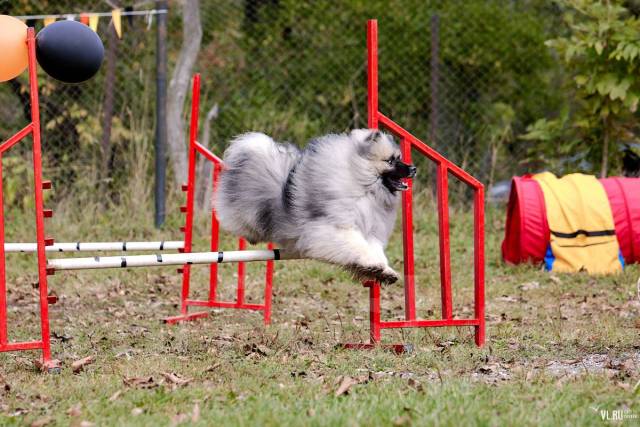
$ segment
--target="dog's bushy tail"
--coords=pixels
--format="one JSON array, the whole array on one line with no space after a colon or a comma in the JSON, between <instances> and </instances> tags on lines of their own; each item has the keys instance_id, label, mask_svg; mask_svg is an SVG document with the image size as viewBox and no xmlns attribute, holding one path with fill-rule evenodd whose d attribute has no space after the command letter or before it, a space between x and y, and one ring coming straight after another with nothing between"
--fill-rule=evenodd
<instances>
[{"instance_id":1,"label":"dog's bushy tail","mask_svg":"<svg viewBox=\"0 0 640 427\"><path fill-rule=\"evenodd\" d=\"M214 206L222 228L236 235L245 237L252 243L274 240L274 233L278 228L279 215L282 211L282 196L283 188L288 176L300 153L295 146L275 143L269 136L259 133L248 133L236 137L224 153L224 167L215 193Z\"/></svg>"}]
</instances>

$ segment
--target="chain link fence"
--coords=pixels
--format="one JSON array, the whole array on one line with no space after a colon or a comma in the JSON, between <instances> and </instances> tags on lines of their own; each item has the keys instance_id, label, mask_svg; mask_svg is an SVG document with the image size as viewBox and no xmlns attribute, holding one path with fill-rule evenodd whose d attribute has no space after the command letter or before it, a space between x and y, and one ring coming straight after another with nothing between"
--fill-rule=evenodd
<instances>
[{"instance_id":1,"label":"chain link fence","mask_svg":"<svg viewBox=\"0 0 640 427\"><path fill-rule=\"evenodd\" d=\"M152 177L149 160L153 157L155 76L155 30L145 15L128 18L123 17L123 37L118 39L109 18L103 17L99 20L97 31L105 46L105 60L99 74L88 82L72 86L58 82L39 70L41 120L45 176L54 181L58 199L79 194L86 195L95 194L98 186L106 190L105 195L116 201L119 194L118 188L142 172L139 167L146 167L145 174ZM4 139L31 119L27 73L10 82L0 85L0 131ZM16 16L37 15L79 14L83 12L107 12L112 9L103 1L0 1L0 13ZM17 151L9 154L23 160L14 162L24 165L24 170L14 170L11 176L28 173L31 166L22 159L30 146L24 145ZM30 204L30 199L17 190L16 194L9 193L7 203L23 201ZM27 24L38 31L44 27L44 19L26 19Z\"/></svg>"},{"instance_id":2,"label":"chain link fence","mask_svg":"<svg viewBox=\"0 0 640 427\"><path fill-rule=\"evenodd\" d=\"M559 17L551 2L530 0L396 0L302 1L293 0L200 0L203 37L195 71L203 74L201 130L205 141L215 152L221 153L231 136L254 129L299 144L316 135L366 126L366 19L379 19L380 110L490 185L528 168L525 143L519 139L528 124L557 110L563 97L557 89L562 70L543 41L556 35ZM151 198L155 118L156 66L156 19L151 15L122 17L122 38L117 37L109 18L101 18L97 31L105 45L105 63L96 78L80 85L63 85L40 72L44 151L47 176L57 181L60 195L92 193L98 185L116 203L123 186L136 179L150 183L141 187ZM0 13L19 15L107 12L120 5L124 10L153 10L155 1L60 0L56 1L0 0ZM0 86L0 136L5 139L28 120L27 74ZM169 1L168 25L169 78L182 41L181 1ZM43 19L28 22L41 30Z\"/></svg>"}]
</instances>

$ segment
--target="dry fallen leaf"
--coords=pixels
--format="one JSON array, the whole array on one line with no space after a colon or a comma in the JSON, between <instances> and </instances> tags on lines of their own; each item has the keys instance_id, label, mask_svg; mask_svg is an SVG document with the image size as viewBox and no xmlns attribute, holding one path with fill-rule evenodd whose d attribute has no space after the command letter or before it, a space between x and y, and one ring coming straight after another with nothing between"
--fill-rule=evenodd
<instances>
[{"instance_id":1,"label":"dry fallen leaf","mask_svg":"<svg viewBox=\"0 0 640 427\"><path fill-rule=\"evenodd\" d=\"M124 384L130 387L134 388L145 389L149 389L157 387L159 385L154 381L153 377L143 377L145 378L137 377L133 377L131 378L124 378L123 380Z\"/></svg>"},{"instance_id":2,"label":"dry fallen leaf","mask_svg":"<svg viewBox=\"0 0 640 427\"><path fill-rule=\"evenodd\" d=\"M81 404L77 404L71 407L67 410L67 415L69 415L71 417L77 417L81 415Z\"/></svg>"},{"instance_id":3,"label":"dry fallen leaf","mask_svg":"<svg viewBox=\"0 0 640 427\"><path fill-rule=\"evenodd\" d=\"M192 412L191 418L191 422L196 423L199 421L200 417L200 407L198 403L196 402L194 405Z\"/></svg>"},{"instance_id":4,"label":"dry fallen leaf","mask_svg":"<svg viewBox=\"0 0 640 427\"><path fill-rule=\"evenodd\" d=\"M512 303L515 303L520 302L519 298L515 296L506 295L502 295L502 296L496 298L497 301Z\"/></svg>"},{"instance_id":5,"label":"dry fallen leaf","mask_svg":"<svg viewBox=\"0 0 640 427\"><path fill-rule=\"evenodd\" d=\"M59 334L55 331L51 334L53 338L59 340L64 343L69 341L73 339L73 337L68 335L63 334Z\"/></svg>"},{"instance_id":6,"label":"dry fallen leaf","mask_svg":"<svg viewBox=\"0 0 640 427\"><path fill-rule=\"evenodd\" d=\"M557 285L561 285L562 283L562 282L559 277L558 277L554 275L549 275L549 279Z\"/></svg>"},{"instance_id":7,"label":"dry fallen leaf","mask_svg":"<svg viewBox=\"0 0 640 427\"><path fill-rule=\"evenodd\" d=\"M348 394L350 388L355 385L368 382L370 376L366 375L362 375L355 378L348 376L342 376L339 382L340 384L338 388L335 392L335 396L339 396L344 394Z\"/></svg>"},{"instance_id":8,"label":"dry fallen leaf","mask_svg":"<svg viewBox=\"0 0 640 427\"><path fill-rule=\"evenodd\" d=\"M138 416L144 413L144 409L139 407L137 407L132 409L131 414L133 416Z\"/></svg>"},{"instance_id":9,"label":"dry fallen leaf","mask_svg":"<svg viewBox=\"0 0 640 427\"><path fill-rule=\"evenodd\" d=\"M631 386L629 383L626 383L618 381L614 383L616 384L615 385L625 390L629 390Z\"/></svg>"},{"instance_id":10,"label":"dry fallen leaf","mask_svg":"<svg viewBox=\"0 0 640 427\"><path fill-rule=\"evenodd\" d=\"M246 344L244 347L245 355L249 356L253 354L262 357L267 356L273 353L273 351L267 347L263 345L258 345L254 343L250 344Z\"/></svg>"},{"instance_id":11,"label":"dry fallen leaf","mask_svg":"<svg viewBox=\"0 0 640 427\"><path fill-rule=\"evenodd\" d=\"M52 417L45 417L31 423L30 426L33 427L43 427L49 424L53 421Z\"/></svg>"},{"instance_id":12,"label":"dry fallen leaf","mask_svg":"<svg viewBox=\"0 0 640 427\"><path fill-rule=\"evenodd\" d=\"M120 396L122 394L122 390L117 390L109 399L109 401L112 402L116 401Z\"/></svg>"},{"instance_id":13,"label":"dry fallen leaf","mask_svg":"<svg viewBox=\"0 0 640 427\"><path fill-rule=\"evenodd\" d=\"M1 374L0 377L0 394L9 392L11 389L11 388L10 384L7 383L5 379Z\"/></svg>"},{"instance_id":14,"label":"dry fallen leaf","mask_svg":"<svg viewBox=\"0 0 640 427\"><path fill-rule=\"evenodd\" d=\"M621 364L620 369L622 373L630 377L636 376L635 375L638 370L638 367L635 362L632 358L628 358L623 362Z\"/></svg>"},{"instance_id":15,"label":"dry fallen leaf","mask_svg":"<svg viewBox=\"0 0 640 427\"><path fill-rule=\"evenodd\" d=\"M163 372L162 375L166 380L173 384L177 386L183 386L189 383L192 380L183 377L178 374L169 372Z\"/></svg>"},{"instance_id":16,"label":"dry fallen leaf","mask_svg":"<svg viewBox=\"0 0 640 427\"><path fill-rule=\"evenodd\" d=\"M205 370L205 372L216 372L217 370L221 365L221 363L217 363L213 365Z\"/></svg>"},{"instance_id":17,"label":"dry fallen leaf","mask_svg":"<svg viewBox=\"0 0 640 427\"><path fill-rule=\"evenodd\" d=\"M37 368L42 371L58 371L60 370L62 365L60 361L61 360L54 359L50 359L45 366L41 360L36 360L34 363Z\"/></svg>"},{"instance_id":18,"label":"dry fallen leaf","mask_svg":"<svg viewBox=\"0 0 640 427\"><path fill-rule=\"evenodd\" d=\"M454 341L441 341L436 344L439 348L446 349L456 344L455 343Z\"/></svg>"},{"instance_id":19,"label":"dry fallen leaf","mask_svg":"<svg viewBox=\"0 0 640 427\"><path fill-rule=\"evenodd\" d=\"M354 378L347 376L343 376L340 382L340 384L338 388L335 392L335 396L339 396L343 394L346 394L348 391L352 386L357 384L357 382Z\"/></svg>"},{"instance_id":20,"label":"dry fallen leaf","mask_svg":"<svg viewBox=\"0 0 640 427\"><path fill-rule=\"evenodd\" d=\"M88 356L86 357L78 360L72 363L72 365L71 365L73 373L77 373L81 372L84 368L86 366L91 364L95 362L95 357L93 356Z\"/></svg>"},{"instance_id":21,"label":"dry fallen leaf","mask_svg":"<svg viewBox=\"0 0 640 427\"><path fill-rule=\"evenodd\" d=\"M412 378L409 378L408 383L409 386L413 388L417 391L420 392L424 391L422 384L421 384L416 380Z\"/></svg>"},{"instance_id":22,"label":"dry fallen leaf","mask_svg":"<svg viewBox=\"0 0 640 427\"><path fill-rule=\"evenodd\" d=\"M533 282L522 283L524 284L519 285L519 289L523 290L524 291L528 291L533 289L537 289L540 287L540 283L536 281L531 281Z\"/></svg>"},{"instance_id":23,"label":"dry fallen leaf","mask_svg":"<svg viewBox=\"0 0 640 427\"><path fill-rule=\"evenodd\" d=\"M482 374L489 374L495 371L496 367L495 365L491 365L487 364L488 365L484 365L478 368L477 371L478 372Z\"/></svg>"},{"instance_id":24,"label":"dry fallen leaf","mask_svg":"<svg viewBox=\"0 0 640 427\"><path fill-rule=\"evenodd\" d=\"M409 415L405 414L404 415L394 418L392 422L394 426L410 426L411 424L411 418Z\"/></svg>"},{"instance_id":25,"label":"dry fallen leaf","mask_svg":"<svg viewBox=\"0 0 640 427\"><path fill-rule=\"evenodd\" d=\"M189 419L188 415L183 413L175 415L172 419L171 426L177 426L188 421Z\"/></svg>"},{"instance_id":26,"label":"dry fallen leaf","mask_svg":"<svg viewBox=\"0 0 640 427\"><path fill-rule=\"evenodd\" d=\"M14 417L16 417L24 415L29 413L29 410L27 409L18 407L18 408L15 409L15 411L9 413L9 416Z\"/></svg>"}]
</instances>

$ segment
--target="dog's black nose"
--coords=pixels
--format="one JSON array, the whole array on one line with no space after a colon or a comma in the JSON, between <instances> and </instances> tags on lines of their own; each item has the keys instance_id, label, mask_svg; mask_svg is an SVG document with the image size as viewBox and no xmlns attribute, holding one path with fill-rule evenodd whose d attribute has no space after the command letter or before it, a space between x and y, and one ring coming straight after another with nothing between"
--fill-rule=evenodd
<instances>
[{"instance_id":1,"label":"dog's black nose","mask_svg":"<svg viewBox=\"0 0 640 427\"><path fill-rule=\"evenodd\" d=\"M411 178L415 177L417 170L418 169L414 166L410 166L409 169L409 178Z\"/></svg>"}]
</instances>

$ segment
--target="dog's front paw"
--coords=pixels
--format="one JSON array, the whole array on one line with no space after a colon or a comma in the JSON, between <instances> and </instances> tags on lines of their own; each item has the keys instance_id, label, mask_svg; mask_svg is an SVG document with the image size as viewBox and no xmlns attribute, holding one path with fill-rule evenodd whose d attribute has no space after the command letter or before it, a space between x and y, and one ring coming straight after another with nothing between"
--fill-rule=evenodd
<instances>
[{"instance_id":1,"label":"dog's front paw","mask_svg":"<svg viewBox=\"0 0 640 427\"><path fill-rule=\"evenodd\" d=\"M380 266L366 266L354 264L346 267L353 274L355 279L362 281L374 280L379 282L384 285L395 283L399 279L399 275L394 270L387 266L382 265Z\"/></svg>"},{"instance_id":2,"label":"dog's front paw","mask_svg":"<svg viewBox=\"0 0 640 427\"><path fill-rule=\"evenodd\" d=\"M387 285L392 284L399 280L399 274L389 267L387 267L381 271L377 278L377 280L383 285Z\"/></svg>"}]
</instances>

